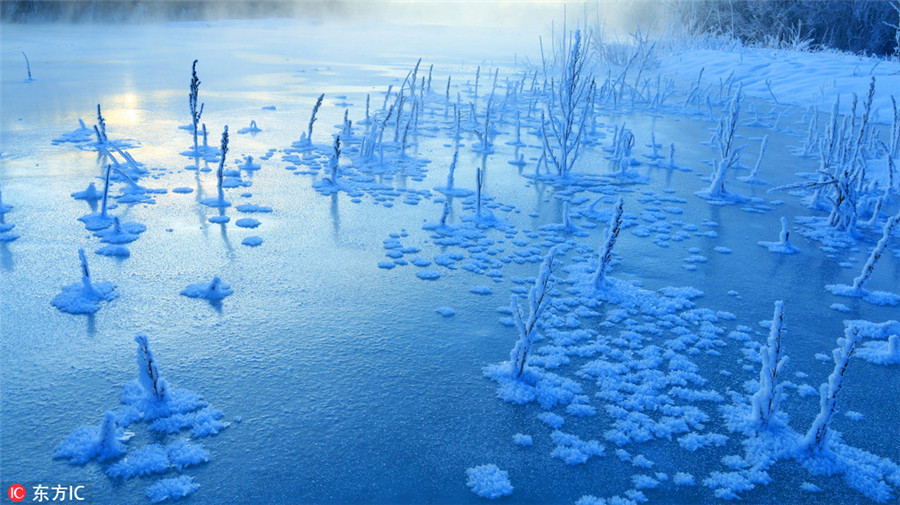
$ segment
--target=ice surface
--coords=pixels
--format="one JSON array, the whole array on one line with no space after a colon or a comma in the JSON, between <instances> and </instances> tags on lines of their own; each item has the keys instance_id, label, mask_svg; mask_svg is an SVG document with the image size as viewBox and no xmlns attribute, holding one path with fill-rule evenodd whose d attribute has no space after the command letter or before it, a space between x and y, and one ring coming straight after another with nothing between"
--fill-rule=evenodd
<instances>
[{"instance_id":1,"label":"ice surface","mask_svg":"<svg viewBox=\"0 0 900 505\"><path fill-rule=\"evenodd\" d=\"M89 27L4 26L4 42L52 46L39 81L22 89L3 85L2 118L8 118L0 178L14 211L0 218L0 233L19 232L27 239L1 245L0 360L4 373L3 437L3 464L43 480L98 477L113 462L86 469L47 462L47 453L75 426L96 421L97 405L120 374L121 338L139 328L154 332L165 378L194 386L244 414L240 433L204 440L212 462L196 478L215 476L190 501L223 504L249 489L260 502L299 501L455 502L480 500L462 487L461 471L479 461L494 461L525 480L510 502L573 503L718 502L716 495L801 504L803 478L820 485L823 503L856 503L867 495L888 500L898 489L890 465L846 448L895 459L897 412L888 408L897 384L891 368L853 359L834 424L848 440L834 439L818 459L791 453L792 433L804 432L816 408L814 387L831 368L815 360L846 314L833 310L825 284L850 283L840 264L860 268L895 200L873 213L888 176L880 142L889 140L890 125L874 124L872 141L860 152L879 187L862 187L855 231L835 231L826 210L809 207L812 191L800 188L771 200L764 187L736 182L743 166L726 173L728 188L749 199L743 206L713 205L693 197L715 156L702 142L740 81L747 96L736 139L755 160L760 137L770 135L759 175L774 186L816 180L821 161L817 144L800 156L812 110L828 106L837 91L846 110L855 91L863 103L869 74L878 76L875 104L881 122L892 121L889 97L897 62L749 48L683 54L683 68L666 51L654 52L652 66L636 61L622 81L599 67L593 116L574 173L562 181L540 164L539 116L546 103L543 73L520 63L541 61L535 30L518 27L508 45L492 30L377 26L345 31L343 24L266 20ZM140 191L116 176L112 194L121 196L115 216L148 227L126 262L93 255L98 277L116 281L123 296L94 317L74 319L57 313L45 303L65 281L65 243L97 251L101 237L85 232L75 218L98 209L68 196L103 172L92 140L51 145L93 102L102 102L110 131L142 140L129 152L143 160ZM116 422L140 433L129 442L129 458L144 446L219 434L228 424L194 392L167 387L163 400L148 400L148 390L135 381L126 385ZM795 305L785 345L808 383L788 384L781 408L791 432L765 438L737 421L748 417L765 332L751 322L771 316L771 301L786 298ZM172 127L186 122L184 51L203 55L209 121L244 126L263 113L265 132L232 138L237 157L227 159L221 194L208 170L219 158L215 147L186 162L172 146L187 146L190 134ZM524 377L512 379L506 360L518 334L497 321L496 300L467 294L472 285L486 293L526 295L545 253L558 245L562 258ZM214 312L174 294L185 285L214 272L233 285L233 308ZM591 285L615 202L625 202L622 225L604 290ZM131 503L152 480L115 481L94 478L97 504ZM795 225L803 252L791 258L772 255L755 243L775 239L779 214ZM654 94L657 67L675 77L668 103L658 106L628 95L638 72L648 79L645 93ZM638 164L610 166L602 152L626 118ZM416 47L439 81L452 78L447 100L442 85L402 84L418 56L398 55L396 47ZM264 213L265 248L247 250L247 230L225 225L251 213ZM866 290L895 291L897 257L886 250ZM843 298L855 319L894 320L889 308ZM326 93L313 137L290 153L319 94ZM884 356L890 335L864 336L854 357ZM486 66L499 68L486 144L479 140L492 83ZM152 496L176 499L196 486L181 478ZM483 168L482 219L476 220L476 167ZM366 158L364 142L382 126L385 141ZM336 178L330 165L334 135L343 138ZM536 451L509 442L516 432L531 433ZM768 102L764 80L771 79L782 105ZM602 443L628 459L595 457ZM457 92L462 126L457 140L453 118ZM431 312L437 307L456 309L456 316L445 320ZM447 175L457 141L460 147L452 184ZM703 66L696 102L686 95ZM484 64L477 99L474 90L475 64ZM427 284L411 274L438 272ZM625 83L622 97L609 89L613 82ZM472 150L487 146L496 153L485 158ZM665 160L669 145L677 148L678 160ZM826 134L823 114L813 140ZM559 429L537 421L542 411ZM169 477L176 457L166 450ZM406 101L396 121L401 87ZM795 69L813 69L815 82ZM346 109L353 126L339 123ZM328 177L339 184L312 186ZM265 164L258 173L241 166Z\"/></svg>"}]
</instances>

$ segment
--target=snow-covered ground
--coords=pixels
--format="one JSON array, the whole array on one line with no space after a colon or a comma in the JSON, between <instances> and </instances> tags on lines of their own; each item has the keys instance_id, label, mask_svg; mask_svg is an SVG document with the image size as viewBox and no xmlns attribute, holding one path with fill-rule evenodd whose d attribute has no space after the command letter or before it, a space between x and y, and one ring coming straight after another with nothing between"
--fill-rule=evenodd
<instances>
[{"instance_id":1,"label":"snow-covered ground","mask_svg":"<svg viewBox=\"0 0 900 505\"><path fill-rule=\"evenodd\" d=\"M578 160L567 179L536 168L541 157L540 116L546 102L539 62L538 26L496 29L266 20L121 26L3 26L0 59L0 369L2 484L90 482L93 503L140 503L185 497L192 503L481 503L487 498L526 503L713 503L734 497L768 503L860 503L895 500L900 490L896 352L897 306L872 304L900 294L900 242L885 228L896 213L897 174L890 196L888 163L876 140L891 144L891 93L898 89L898 64L845 56L752 49L663 53L638 92L609 83L622 69L595 69L598 93ZM864 132L866 172L853 233L820 222L829 212L810 208L813 189L780 186L813 181L836 92L846 112L856 92L860 117L872 74L876 77L871 130ZM823 426L818 391L843 355L831 356L844 332L861 350L848 363L826 443L817 452L802 445L809 427ZM738 165L722 174L727 192L715 192L709 177L722 160L720 148L707 144L742 88L734 142L746 146ZM773 345L773 303L784 300L780 355L790 357L771 396L760 395L760 347ZM194 157L187 90L195 58L209 149ZM751 406L784 393L770 425L752 424ZM66 292L91 301L89 314L73 315L50 302ZM547 279L548 302L538 318L528 293L536 280ZM111 169L108 209L100 201L111 157L136 184ZM364 136L382 123L381 142L366 158ZM219 182L217 151L226 124L230 139ZM97 104L101 105L108 142L96 145ZM309 145L304 139L317 98L324 93ZM653 95L670 77L674 87L663 101ZM26 82L22 50L29 55L34 82ZM607 249L603 279L594 275ZM810 136L811 106L820 111Z\"/></svg>"}]
</instances>

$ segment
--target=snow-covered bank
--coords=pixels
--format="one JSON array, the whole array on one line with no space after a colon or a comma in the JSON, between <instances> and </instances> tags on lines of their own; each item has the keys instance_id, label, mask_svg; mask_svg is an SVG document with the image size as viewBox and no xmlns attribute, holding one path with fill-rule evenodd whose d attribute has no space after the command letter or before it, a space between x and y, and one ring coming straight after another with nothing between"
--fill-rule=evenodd
<instances>
[{"instance_id":1,"label":"snow-covered bank","mask_svg":"<svg viewBox=\"0 0 900 505\"><path fill-rule=\"evenodd\" d=\"M837 97L841 96L841 113L848 113L852 104L851 96L854 92L862 99L873 76L876 80L877 94L873 103L873 116L875 122L890 123L892 119L891 94L900 100L900 62L830 51L824 52L811 52L776 49L739 47L726 49L683 49L660 54L659 72L685 83L696 81L702 69L701 86L717 88L733 75L734 81L743 85L743 91L749 96L769 100L777 100L779 104L788 104L806 107L815 106L819 111L828 112Z\"/></svg>"}]
</instances>

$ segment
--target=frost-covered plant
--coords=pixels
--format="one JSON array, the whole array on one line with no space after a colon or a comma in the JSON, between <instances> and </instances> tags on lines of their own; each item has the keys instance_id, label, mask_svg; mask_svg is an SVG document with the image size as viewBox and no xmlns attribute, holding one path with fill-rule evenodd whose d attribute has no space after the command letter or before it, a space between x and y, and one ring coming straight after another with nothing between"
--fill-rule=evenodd
<instances>
[{"instance_id":1,"label":"frost-covered plant","mask_svg":"<svg viewBox=\"0 0 900 505\"><path fill-rule=\"evenodd\" d=\"M336 136L333 146L333 150L330 161L330 171L331 173L330 180L332 184L337 184L338 171L340 159L341 149L341 136Z\"/></svg>"},{"instance_id":2,"label":"frost-covered plant","mask_svg":"<svg viewBox=\"0 0 900 505\"><path fill-rule=\"evenodd\" d=\"M106 131L106 126L105 119L102 115L101 110L101 105L97 103L97 117L98 123L97 127L99 128L98 133L98 142L103 143L108 142L108 139Z\"/></svg>"},{"instance_id":3,"label":"frost-covered plant","mask_svg":"<svg viewBox=\"0 0 900 505\"><path fill-rule=\"evenodd\" d=\"M859 276L854 279L853 284L853 290L858 291L862 290L865 285L868 281L878 261L883 254L892 233L894 229L900 221L900 212L898 214L888 219L883 230L883 234L870 255Z\"/></svg>"},{"instance_id":4,"label":"frost-covered plant","mask_svg":"<svg viewBox=\"0 0 900 505\"><path fill-rule=\"evenodd\" d=\"M135 341L138 345L137 352L137 363L139 371L139 382L148 397L158 401L166 401L168 393L168 386L166 380L161 378L152 352L149 348L148 337L142 334L135 336Z\"/></svg>"},{"instance_id":5,"label":"frost-covered plant","mask_svg":"<svg viewBox=\"0 0 900 505\"><path fill-rule=\"evenodd\" d=\"M726 176L729 169L734 168L739 162L740 153L745 146L735 146L735 137L740 111L742 96L741 86L732 98L726 113L720 120L714 137L714 141L718 149L720 158L717 162L711 181L706 193L713 197L722 196L727 194L725 187Z\"/></svg>"},{"instance_id":6,"label":"frost-covered plant","mask_svg":"<svg viewBox=\"0 0 900 505\"><path fill-rule=\"evenodd\" d=\"M550 79L550 90L551 96L547 106L547 114L545 118L542 113L541 135L545 150L548 154L548 160L555 166L558 176L567 177L579 155L587 119L590 114L595 85L593 77L587 66L587 58L583 48L591 42L589 34L583 45L581 30L576 30L569 40L570 49L564 49L560 63L562 74L558 82L554 79Z\"/></svg>"},{"instance_id":7,"label":"frost-covered plant","mask_svg":"<svg viewBox=\"0 0 900 505\"><path fill-rule=\"evenodd\" d=\"M758 181L758 175L762 160L766 150L768 141L768 135L765 135L762 140L758 159L751 172L746 178L742 178L746 181Z\"/></svg>"},{"instance_id":8,"label":"frost-covered plant","mask_svg":"<svg viewBox=\"0 0 900 505\"><path fill-rule=\"evenodd\" d=\"M454 151L447 178L447 186L448 190L452 189L454 184L454 176L455 170L458 160L458 153L459 149L458 144Z\"/></svg>"},{"instance_id":9,"label":"frost-covered plant","mask_svg":"<svg viewBox=\"0 0 900 505\"><path fill-rule=\"evenodd\" d=\"M856 345L860 337L858 327L847 327L845 331L845 337L838 340L839 347L832 351L835 366L826 383L822 384L820 388L820 410L802 442L802 447L808 450L814 451L824 448L829 438L829 424L836 410L837 398L842 388L845 374Z\"/></svg>"},{"instance_id":10,"label":"frost-covered plant","mask_svg":"<svg viewBox=\"0 0 900 505\"><path fill-rule=\"evenodd\" d=\"M70 433L66 439L55 449L53 457L69 459L70 463L77 464L83 464L95 458L101 462L116 458L124 454L127 450L120 440L120 436L124 435L123 431L118 427L115 413L107 411L100 426L82 426Z\"/></svg>"},{"instance_id":11,"label":"frost-covered plant","mask_svg":"<svg viewBox=\"0 0 900 505\"><path fill-rule=\"evenodd\" d=\"M88 265L84 249L79 249L78 251L80 263L82 274L82 283L83 289L85 293L94 293L95 291L91 281L90 271Z\"/></svg>"},{"instance_id":12,"label":"frost-covered plant","mask_svg":"<svg viewBox=\"0 0 900 505\"><path fill-rule=\"evenodd\" d=\"M475 135L477 136L481 144L479 150L482 153L488 154L494 152L490 138L491 102L489 99L485 112L485 117L483 125L483 132L478 130L479 129L474 130Z\"/></svg>"},{"instance_id":13,"label":"frost-covered plant","mask_svg":"<svg viewBox=\"0 0 900 505\"><path fill-rule=\"evenodd\" d=\"M761 365L759 390L751 397L751 421L765 427L777 411L782 394L783 385L778 384L778 379L788 361L787 357L782 355L782 344L784 301L776 301L774 312L767 344L760 349Z\"/></svg>"},{"instance_id":14,"label":"frost-covered plant","mask_svg":"<svg viewBox=\"0 0 900 505\"><path fill-rule=\"evenodd\" d=\"M69 285L63 287L61 292L50 303L61 311L73 314L90 314L99 310L101 301L111 301L119 296L115 291L115 285L109 282L102 282L93 283L87 261L83 248L78 250L82 278L82 282Z\"/></svg>"},{"instance_id":15,"label":"frost-covered plant","mask_svg":"<svg viewBox=\"0 0 900 505\"><path fill-rule=\"evenodd\" d=\"M616 202L613 215L611 219L606 238L600 257L600 261L593 279L593 285L595 289L599 290L603 288L606 281L606 273L612 258L612 250L614 246L621 229L624 202L621 196Z\"/></svg>"},{"instance_id":16,"label":"frost-covered plant","mask_svg":"<svg viewBox=\"0 0 900 505\"><path fill-rule=\"evenodd\" d=\"M445 200L443 204L442 213L441 217L439 222L441 227L445 227L447 223L447 219L449 215L450 211L450 205L449 201Z\"/></svg>"},{"instance_id":17,"label":"frost-covered plant","mask_svg":"<svg viewBox=\"0 0 900 505\"><path fill-rule=\"evenodd\" d=\"M200 121L204 106L201 102L199 109L197 105L198 101L199 86L201 82L197 76L196 67L198 60L195 59L192 64L192 77L190 82L189 95L189 104L192 121L193 130L194 152L198 154L198 125Z\"/></svg>"},{"instance_id":18,"label":"frost-covered plant","mask_svg":"<svg viewBox=\"0 0 900 505\"><path fill-rule=\"evenodd\" d=\"M482 196L483 176L481 167L477 167L476 172L476 215L480 220L481 214L482 200Z\"/></svg>"},{"instance_id":19,"label":"frost-covered plant","mask_svg":"<svg viewBox=\"0 0 900 505\"><path fill-rule=\"evenodd\" d=\"M221 193L224 175L224 168L226 157L228 150L229 137L228 134L228 127L226 124L224 128L221 141L221 155L217 172L218 189Z\"/></svg>"},{"instance_id":20,"label":"frost-covered plant","mask_svg":"<svg viewBox=\"0 0 900 505\"><path fill-rule=\"evenodd\" d=\"M631 155L633 147L635 143L635 137L631 130L627 129L623 127L619 132L618 141L616 145L616 149L613 156L619 166L619 170L622 175L626 173L628 168L631 163Z\"/></svg>"},{"instance_id":21,"label":"frost-covered plant","mask_svg":"<svg viewBox=\"0 0 900 505\"><path fill-rule=\"evenodd\" d=\"M317 120L316 116L320 107L321 107L324 97L324 93L322 93L317 99L315 104L312 110L310 118L308 125L308 129L306 133L305 141L306 145L312 145L312 138L314 122ZM300 140L303 142L304 138Z\"/></svg>"},{"instance_id":22,"label":"frost-covered plant","mask_svg":"<svg viewBox=\"0 0 900 505\"><path fill-rule=\"evenodd\" d=\"M892 108L893 112L893 119L891 129L889 157L894 158L900 156L900 111L898 109L895 97L891 95ZM900 34L900 30L898 30L898 34Z\"/></svg>"},{"instance_id":23,"label":"frost-covered plant","mask_svg":"<svg viewBox=\"0 0 900 505\"><path fill-rule=\"evenodd\" d=\"M779 242L772 242L762 241L758 242L758 245L765 247L773 252L785 254L793 254L798 252L799 250L791 244L789 237L790 233L788 229L787 219L785 217L781 217L781 229L779 237Z\"/></svg>"},{"instance_id":24,"label":"frost-covered plant","mask_svg":"<svg viewBox=\"0 0 900 505\"><path fill-rule=\"evenodd\" d=\"M555 260L557 249L552 248L541 264L538 276L528 295L528 315L523 315L518 303L518 296L514 295L511 298L511 311L519 337L510 355L511 372L515 378L521 377L524 372L533 344L537 336L537 325L543 312L549 304L551 286L551 277L556 267Z\"/></svg>"},{"instance_id":25,"label":"frost-covered plant","mask_svg":"<svg viewBox=\"0 0 900 505\"><path fill-rule=\"evenodd\" d=\"M104 187L102 195L100 215L103 219L107 217L108 206L108 202L109 186L112 167L108 163L104 180Z\"/></svg>"},{"instance_id":26,"label":"frost-covered plant","mask_svg":"<svg viewBox=\"0 0 900 505\"><path fill-rule=\"evenodd\" d=\"M27 73L27 78L24 82L30 82L34 81L33 77L31 72L29 59L24 51L21 52L25 60Z\"/></svg>"}]
</instances>

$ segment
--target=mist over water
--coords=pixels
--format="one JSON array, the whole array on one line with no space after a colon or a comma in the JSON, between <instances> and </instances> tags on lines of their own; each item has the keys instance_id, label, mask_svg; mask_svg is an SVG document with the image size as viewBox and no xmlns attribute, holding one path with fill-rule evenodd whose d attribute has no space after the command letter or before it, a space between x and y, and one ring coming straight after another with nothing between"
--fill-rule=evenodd
<instances>
[{"instance_id":1,"label":"mist over water","mask_svg":"<svg viewBox=\"0 0 900 505\"><path fill-rule=\"evenodd\" d=\"M42 22L86 23L136 23L186 21L209 21L229 19L289 18L315 20L321 22L364 22L412 25L499 27L515 27L535 32L549 30L555 24L558 31L566 21L569 25L586 23L592 27L599 27L607 38L622 38L639 26L644 29L665 25L665 5L649 0L597 0L584 2L551 0L501 1L457 0L379 0L373 1L351 0L238 1L182 0L108 1L84 0L62 1L19 1L3 2L0 13L3 22L29 23Z\"/></svg>"}]
</instances>

